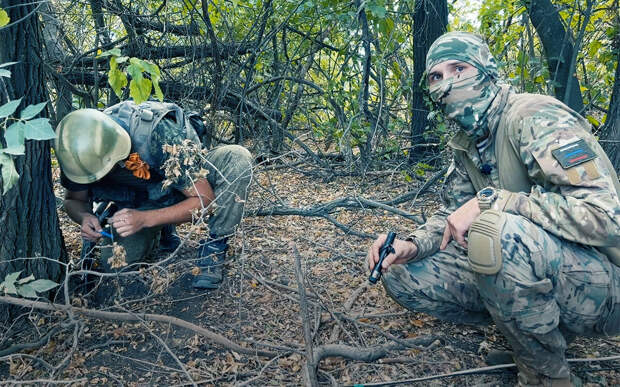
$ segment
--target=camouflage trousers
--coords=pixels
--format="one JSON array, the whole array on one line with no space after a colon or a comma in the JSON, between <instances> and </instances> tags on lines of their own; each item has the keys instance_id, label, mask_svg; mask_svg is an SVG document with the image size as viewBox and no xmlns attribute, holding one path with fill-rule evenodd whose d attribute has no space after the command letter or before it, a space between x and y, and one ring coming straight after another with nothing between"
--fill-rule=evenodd
<instances>
[{"instance_id":1,"label":"camouflage trousers","mask_svg":"<svg viewBox=\"0 0 620 387\"><path fill-rule=\"evenodd\" d=\"M206 167L209 171L207 179L215 194L215 201L210 205L213 211L208 220L209 232L212 236L219 238L231 236L242 219L245 203L248 193L248 189L252 176L252 157L249 151L242 146L234 145L224 145L209 151L206 157ZM115 233L114 239L126 249L126 262L130 264L135 262L147 260L157 247L160 233L162 226L143 229L133 235L124 238ZM105 268L107 260L112 254L111 241L106 238L105 245L101 250L101 260ZM137 207L143 210L150 209Z\"/></svg>"},{"instance_id":2,"label":"camouflage trousers","mask_svg":"<svg viewBox=\"0 0 620 387\"><path fill-rule=\"evenodd\" d=\"M570 242L554 236L521 216L507 214L508 219L502 231L502 268L496 275L475 274L469 267L466 250L453 242L444 250L422 260L400 265L393 265L383 277L383 283L389 295L402 306L413 311L427 313L441 319L459 323L484 324L493 320L511 344L515 360L521 365L537 373L553 378L569 377L569 368L565 356L567 340L576 336L620 335L620 268L611 264L605 256L593 248Z\"/></svg>"}]
</instances>

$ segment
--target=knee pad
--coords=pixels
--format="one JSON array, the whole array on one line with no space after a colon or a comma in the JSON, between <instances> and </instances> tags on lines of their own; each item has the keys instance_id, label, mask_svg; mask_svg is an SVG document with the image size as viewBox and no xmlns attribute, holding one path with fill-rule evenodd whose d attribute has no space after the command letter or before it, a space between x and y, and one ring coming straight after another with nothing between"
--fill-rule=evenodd
<instances>
[{"instance_id":1,"label":"knee pad","mask_svg":"<svg viewBox=\"0 0 620 387\"><path fill-rule=\"evenodd\" d=\"M478 273L491 275L495 274L500 270L502 265L501 244L501 233L506 221L506 215L502 212L494 210L486 210L474 221L470 227L468 235L468 260L472 270Z\"/></svg>"}]
</instances>

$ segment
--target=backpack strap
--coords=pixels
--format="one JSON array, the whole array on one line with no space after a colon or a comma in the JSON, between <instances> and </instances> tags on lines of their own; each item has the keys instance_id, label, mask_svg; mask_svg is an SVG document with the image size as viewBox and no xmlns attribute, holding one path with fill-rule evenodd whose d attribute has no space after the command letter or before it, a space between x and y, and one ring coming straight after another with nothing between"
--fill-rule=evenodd
<instances>
[{"instance_id":1,"label":"backpack strap","mask_svg":"<svg viewBox=\"0 0 620 387\"><path fill-rule=\"evenodd\" d=\"M520 135L517 131L521 130L522 125L508 124L512 122L522 122L519 118L515 117L516 113L510 112L510 107L515 106L514 98L519 98L519 95L512 95L513 101L504 105L509 109L502 116L495 133L495 154L498 166L499 183L499 187L507 190L511 192L524 192L529 193L532 185L527 169L520 156L520 153L516 144L519 141Z\"/></svg>"},{"instance_id":2,"label":"backpack strap","mask_svg":"<svg viewBox=\"0 0 620 387\"><path fill-rule=\"evenodd\" d=\"M483 175L479 168L475 164L472 159L468 156L468 152L477 152L475 144L464 131L460 131L447 143L454 151L455 160L464 167L476 191L479 191L485 187L493 185L490 177Z\"/></svg>"}]
</instances>

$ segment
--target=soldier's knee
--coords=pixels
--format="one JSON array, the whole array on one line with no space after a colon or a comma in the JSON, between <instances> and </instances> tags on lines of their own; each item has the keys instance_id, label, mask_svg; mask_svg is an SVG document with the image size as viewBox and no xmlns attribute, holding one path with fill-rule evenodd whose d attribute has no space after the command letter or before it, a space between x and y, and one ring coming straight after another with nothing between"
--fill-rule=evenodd
<instances>
[{"instance_id":1,"label":"soldier's knee","mask_svg":"<svg viewBox=\"0 0 620 387\"><path fill-rule=\"evenodd\" d=\"M388 271L383 274L382 279L382 284L384 287L388 296L390 296L393 300L406 309L412 310L416 309L414 304L416 299L419 297L421 284L419 282L411 281L408 271L405 267L405 265L392 265Z\"/></svg>"},{"instance_id":2,"label":"soldier's knee","mask_svg":"<svg viewBox=\"0 0 620 387\"><path fill-rule=\"evenodd\" d=\"M243 161L249 163L252 161L252 156L250 152L244 147L240 145L236 145L226 145L222 147L225 151L230 153L235 160Z\"/></svg>"}]
</instances>

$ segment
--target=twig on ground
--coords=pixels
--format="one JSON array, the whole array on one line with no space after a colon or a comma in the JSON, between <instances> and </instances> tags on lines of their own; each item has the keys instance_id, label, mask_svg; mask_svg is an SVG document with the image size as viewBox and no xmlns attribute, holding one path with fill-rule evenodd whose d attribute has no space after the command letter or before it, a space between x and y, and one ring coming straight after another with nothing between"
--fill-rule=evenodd
<instances>
[{"instance_id":1,"label":"twig on ground","mask_svg":"<svg viewBox=\"0 0 620 387\"><path fill-rule=\"evenodd\" d=\"M310 323L311 320L309 315L307 299L305 289L300 255L294 243L291 243L290 247L295 258L295 269L298 288L300 299L300 314L303 326L304 338L306 350L306 360L304 366L304 377L306 384L314 387L318 387L318 381L316 373L316 365L314 362L314 357L312 343L312 337Z\"/></svg>"},{"instance_id":2,"label":"twig on ground","mask_svg":"<svg viewBox=\"0 0 620 387\"><path fill-rule=\"evenodd\" d=\"M10 347L0 351L0 357L6 356L26 349L40 348L48 343L51 337L57 333L62 329L59 325L50 330L47 334L37 341L32 343L16 344Z\"/></svg>"},{"instance_id":3,"label":"twig on ground","mask_svg":"<svg viewBox=\"0 0 620 387\"><path fill-rule=\"evenodd\" d=\"M364 281L349 297L344 304L344 309L345 313L349 313L352 307L356 300L368 287L368 282ZM331 343L337 342L340 331L340 325L335 325L332 331L329 341Z\"/></svg>"},{"instance_id":4,"label":"twig on ground","mask_svg":"<svg viewBox=\"0 0 620 387\"><path fill-rule=\"evenodd\" d=\"M21 380L23 381L16 380L12 380L0 381L0 385L16 386L19 385L70 385L80 383L84 383L88 382L88 378L79 378L81 379L63 380L37 379L31 380Z\"/></svg>"},{"instance_id":5,"label":"twig on ground","mask_svg":"<svg viewBox=\"0 0 620 387\"><path fill-rule=\"evenodd\" d=\"M246 386L255 381L259 379L264 371L274 362L279 359L282 355L279 355L271 359L262 367L257 376L254 377L236 386L241 387Z\"/></svg>"},{"instance_id":6,"label":"twig on ground","mask_svg":"<svg viewBox=\"0 0 620 387\"><path fill-rule=\"evenodd\" d=\"M54 311L65 311L70 309L77 314L81 314L90 317L107 320L124 321L138 321L142 320L163 322L167 323L190 330L203 336L226 348L239 353L269 357L269 358L279 355L274 352L246 348L232 341L221 335L202 327L178 318L159 314L145 314L101 311L75 307L59 304L41 302L7 296L0 296L0 302L6 303L19 306Z\"/></svg>"},{"instance_id":7,"label":"twig on ground","mask_svg":"<svg viewBox=\"0 0 620 387\"><path fill-rule=\"evenodd\" d=\"M411 379L373 383L364 383L363 386L383 386L405 384L430 380L456 376L483 373L496 370L512 368L516 367L516 364L512 363L503 364L492 366L476 368L444 374L434 375ZM586 358L568 359L568 363L607 361L620 359L620 355L614 356L596 358ZM352 387L358 384L346 386L348 387Z\"/></svg>"}]
</instances>

